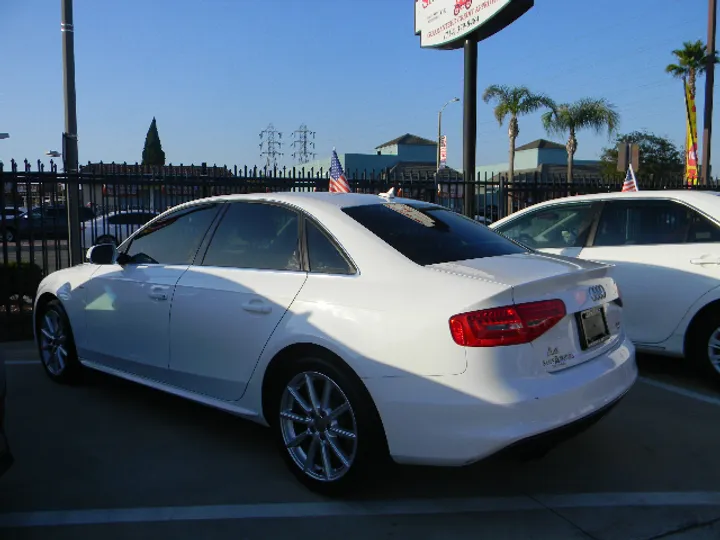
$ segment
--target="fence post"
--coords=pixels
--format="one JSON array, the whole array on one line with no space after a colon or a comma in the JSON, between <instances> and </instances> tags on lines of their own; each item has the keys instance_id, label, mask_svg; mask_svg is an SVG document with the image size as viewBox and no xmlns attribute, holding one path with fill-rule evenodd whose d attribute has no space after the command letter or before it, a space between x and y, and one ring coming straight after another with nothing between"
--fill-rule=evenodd
<instances>
[{"instance_id":1,"label":"fence post","mask_svg":"<svg viewBox=\"0 0 720 540\"><path fill-rule=\"evenodd\" d=\"M506 198L505 197L506 190L505 181L503 175L499 173L498 196L498 219L502 219L505 215Z\"/></svg>"}]
</instances>

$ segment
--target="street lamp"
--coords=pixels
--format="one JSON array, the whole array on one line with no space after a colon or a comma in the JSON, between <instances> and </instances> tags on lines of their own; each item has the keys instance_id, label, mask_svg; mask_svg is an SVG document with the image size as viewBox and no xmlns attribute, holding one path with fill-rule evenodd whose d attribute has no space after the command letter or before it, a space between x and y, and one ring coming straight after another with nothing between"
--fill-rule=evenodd
<instances>
[{"instance_id":1,"label":"street lamp","mask_svg":"<svg viewBox=\"0 0 720 540\"><path fill-rule=\"evenodd\" d=\"M45 155L50 157L55 158L61 157L61 153L58 151L52 150L54 151L47 151L46 150Z\"/></svg>"},{"instance_id":2,"label":"street lamp","mask_svg":"<svg viewBox=\"0 0 720 540\"><path fill-rule=\"evenodd\" d=\"M0 133L0 140L5 139L7 139L11 136L7 133Z\"/></svg>"},{"instance_id":3,"label":"street lamp","mask_svg":"<svg viewBox=\"0 0 720 540\"><path fill-rule=\"evenodd\" d=\"M442 134L442 113L445 107L452 103L460 101L460 98L455 97L444 104L441 108L438 113L438 126L437 147L436 172L440 170L440 165L441 149L440 149Z\"/></svg>"}]
</instances>

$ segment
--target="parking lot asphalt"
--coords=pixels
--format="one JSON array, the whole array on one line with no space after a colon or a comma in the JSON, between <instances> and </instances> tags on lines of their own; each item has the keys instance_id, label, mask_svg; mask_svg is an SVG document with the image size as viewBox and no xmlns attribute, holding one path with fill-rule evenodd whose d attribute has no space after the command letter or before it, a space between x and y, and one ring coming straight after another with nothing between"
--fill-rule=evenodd
<instances>
[{"instance_id":1,"label":"parking lot asphalt","mask_svg":"<svg viewBox=\"0 0 720 540\"><path fill-rule=\"evenodd\" d=\"M0 538L78 539L83 538L272 538L276 537L313 538L329 534L347 539L386 538L523 538L625 540L720 538L720 429L720 390L706 383L682 362L651 357L640 359L642 377L622 402L599 424L537 461L523 463L494 459L461 469L397 467L374 492L350 501L329 500L304 490L286 470L265 428L194 403L101 374L92 374L84 384L72 388L54 384L44 375L32 343L0 343L8 374L7 431L17 462L0 481Z\"/></svg>"}]
</instances>

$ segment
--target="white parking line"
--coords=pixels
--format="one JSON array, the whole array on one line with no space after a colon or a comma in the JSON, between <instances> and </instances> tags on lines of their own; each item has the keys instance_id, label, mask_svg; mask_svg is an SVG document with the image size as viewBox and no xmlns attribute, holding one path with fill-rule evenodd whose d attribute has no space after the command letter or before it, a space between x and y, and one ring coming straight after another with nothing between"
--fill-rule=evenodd
<instances>
[{"instance_id":1,"label":"white parking line","mask_svg":"<svg viewBox=\"0 0 720 540\"><path fill-rule=\"evenodd\" d=\"M666 383L645 377L638 377L640 381L646 384L687 397L710 404L720 406L720 398L719 398Z\"/></svg>"},{"instance_id":2,"label":"white parking line","mask_svg":"<svg viewBox=\"0 0 720 540\"><path fill-rule=\"evenodd\" d=\"M524 496L489 498L422 499L397 501L291 503L167 507L153 507L27 512L0 514L0 528L21 528L55 526L184 521L339 517L351 517L418 514L433 515L456 513L482 513L504 511L541 511L550 508L566 508L613 507L720 506L720 492L662 492L658 493L598 493Z\"/></svg>"}]
</instances>

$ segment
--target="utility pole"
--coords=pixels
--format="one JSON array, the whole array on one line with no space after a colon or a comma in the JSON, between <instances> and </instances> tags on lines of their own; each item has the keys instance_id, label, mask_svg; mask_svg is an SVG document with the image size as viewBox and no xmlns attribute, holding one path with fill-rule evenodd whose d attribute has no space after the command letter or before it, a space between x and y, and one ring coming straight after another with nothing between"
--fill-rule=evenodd
<instances>
[{"instance_id":1,"label":"utility pole","mask_svg":"<svg viewBox=\"0 0 720 540\"><path fill-rule=\"evenodd\" d=\"M438 112L438 126L437 141L436 164L436 172L440 170L441 156L442 129L442 115L444 110L449 104L460 101L460 99L456 97L446 102Z\"/></svg>"},{"instance_id":2,"label":"utility pole","mask_svg":"<svg viewBox=\"0 0 720 540\"><path fill-rule=\"evenodd\" d=\"M463 127L463 163L465 187L464 192L464 215L474 218L475 212L475 179L477 124L477 60L478 46L476 40L469 38L464 41L464 93L463 104L464 108Z\"/></svg>"},{"instance_id":3,"label":"utility pole","mask_svg":"<svg viewBox=\"0 0 720 540\"><path fill-rule=\"evenodd\" d=\"M707 49L708 61L706 70L703 133L702 184L709 185L711 177L711 168L710 166L711 154L712 121L714 89L715 52L716 30L717 0L709 0L708 17L708 32Z\"/></svg>"},{"instance_id":4,"label":"utility pole","mask_svg":"<svg viewBox=\"0 0 720 540\"><path fill-rule=\"evenodd\" d=\"M310 140L315 138L315 132L309 130L306 124L302 124L297 130L292 133L293 141L291 144L294 150L292 154L292 157L297 159L297 162L302 165L307 163L318 154L310 150L315 148L315 143Z\"/></svg>"},{"instance_id":5,"label":"utility pole","mask_svg":"<svg viewBox=\"0 0 720 540\"><path fill-rule=\"evenodd\" d=\"M69 256L71 265L81 264L83 260L80 242L80 201L79 192L77 126L75 77L73 9L72 0L61 0L61 27L63 62L63 77L65 112L65 130L63 137L64 170L66 177L66 204L68 220L69 248Z\"/></svg>"},{"instance_id":6,"label":"utility pole","mask_svg":"<svg viewBox=\"0 0 720 540\"><path fill-rule=\"evenodd\" d=\"M271 122L267 128L260 133L261 144L259 145L261 150L260 155L266 157L266 169L265 173L268 174L268 169L277 167L277 157L284 155L281 151L282 145L282 133L276 130Z\"/></svg>"}]
</instances>

